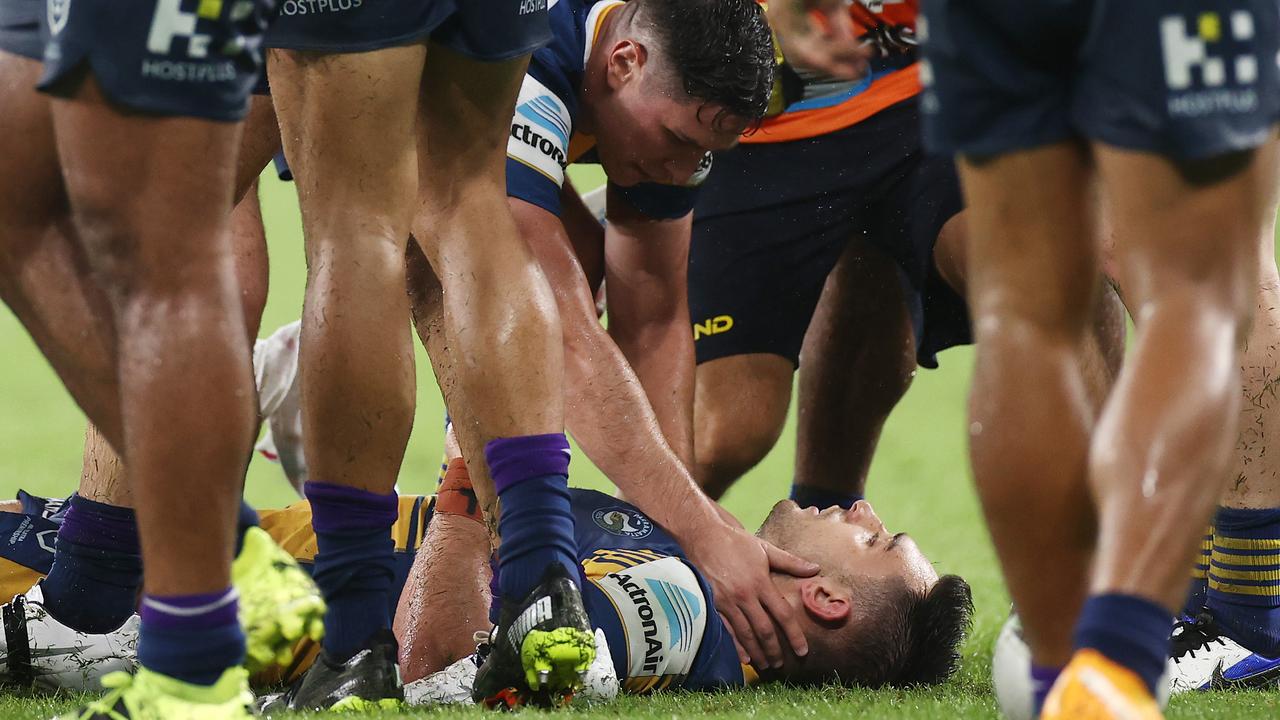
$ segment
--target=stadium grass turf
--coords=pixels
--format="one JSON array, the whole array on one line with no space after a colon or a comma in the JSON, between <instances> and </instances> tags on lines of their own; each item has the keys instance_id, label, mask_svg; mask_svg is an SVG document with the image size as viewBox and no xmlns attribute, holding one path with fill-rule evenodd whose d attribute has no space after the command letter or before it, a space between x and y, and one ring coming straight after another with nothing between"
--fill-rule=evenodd
<instances>
[{"instance_id":1,"label":"stadium grass turf","mask_svg":"<svg viewBox=\"0 0 1280 720\"><path fill-rule=\"evenodd\" d=\"M889 420L871 473L869 496L890 529L909 531L942 572L961 574L973 585L977 614L958 677L940 688L913 691L826 689L804 691L773 686L715 695L677 694L622 699L607 707L578 706L571 713L583 717L673 718L697 716L735 718L988 718L997 716L988 670L991 644L1009 608L968 474L965 442L964 401L972 364L972 351L962 347L942 354L940 370L919 372L910 393ZM20 487L39 494L62 495L72 492L79 477L83 419L8 311L0 312L0 469L0 495L11 496ZM268 177L263 183L262 196L271 252L271 291L262 334L299 317L304 277L303 253L293 188ZM425 358L419 353L419 414L402 476L402 493L431 492L441 453L442 405ZM775 451L728 495L724 504L749 528L757 527L774 500L787 494L794 448L794 413ZM1255 718L1280 716L1280 692L1184 696L1173 702L1170 718ZM0 720L42 720L73 707L80 698L0 690ZM250 468L247 493L251 502L261 507L280 506L295 499L276 466L256 457ZM571 467L574 484L607 489L601 474L578 452ZM376 714L369 717L481 716L478 708ZM601 182L598 173L576 173L577 187L588 188Z\"/></svg>"}]
</instances>

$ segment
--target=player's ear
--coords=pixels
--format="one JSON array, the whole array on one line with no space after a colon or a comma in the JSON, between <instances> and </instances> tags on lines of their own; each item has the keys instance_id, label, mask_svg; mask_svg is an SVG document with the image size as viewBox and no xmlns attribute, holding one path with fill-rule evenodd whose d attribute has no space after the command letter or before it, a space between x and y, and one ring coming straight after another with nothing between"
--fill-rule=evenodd
<instances>
[{"instance_id":1,"label":"player's ear","mask_svg":"<svg viewBox=\"0 0 1280 720\"><path fill-rule=\"evenodd\" d=\"M624 85L639 79L641 70L647 61L647 50L641 45L632 40L620 40L614 47L608 58L608 68L607 77L611 89L618 90Z\"/></svg>"},{"instance_id":2,"label":"player's ear","mask_svg":"<svg viewBox=\"0 0 1280 720\"><path fill-rule=\"evenodd\" d=\"M847 590L825 577L817 576L803 580L799 583L801 599L807 613L817 621L825 623L843 623L851 613L851 599Z\"/></svg>"}]
</instances>

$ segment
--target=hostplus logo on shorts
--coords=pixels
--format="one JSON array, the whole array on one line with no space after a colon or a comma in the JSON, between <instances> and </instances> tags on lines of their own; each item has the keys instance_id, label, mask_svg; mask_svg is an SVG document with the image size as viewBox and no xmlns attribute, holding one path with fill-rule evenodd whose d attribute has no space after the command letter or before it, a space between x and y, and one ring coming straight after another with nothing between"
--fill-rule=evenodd
<instances>
[{"instance_id":1,"label":"hostplus logo on shorts","mask_svg":"<svg viewBox=\"0 0 1280 720\"><path fill-rule=\"evenodd\" d=\"M653 531L653 523L645 516L637 511L620 507L596 509L591 517L597 526L609 533L615 535L638 539L648 536Z\"/></svg>"},{"instance_id":2,"label":"hostplus logo on shorts","mask_svg":"<svg viewBox=\"0 0 1280 720\"><path fill-rule=\"evenodd\" d=\"M525 15L540 12L545 12L548 8L548 4L547 0L520 0L518 5L519 15Z\"/></svg>"},{"instance_id":3,"label":"hostplus logo on shorts","mask_svg":"<svg viewBox=\"0 0 1280 720\"><path fill-rule=\"evenodd\" d=\"M1171 93L1167 100L1170 114L1176 117L1197 117L1216 114L1241 114L1255 111L1260 103L1256 86L1260 72L1260 62L1253 44L1256 32L1253 15L1244 9L1227 13L1205 12L1193 17L1179 15L1162 17L1159 25L1166 83Z\"/></svg>"},{"instance_id":4,"label":"hostplus logo on shorts","mask_svg":"<svg viewBox=\"0 0 1280 720\"><path fill-rule=\"evenodd\" d=\"M236 69L233 61L227 58L239 55L247 49L247 40L238 34L214 48L211 34L198 31L201 20L213 23L222 22L224 0L199 0L193 13L182 9L183 0L157 0L147 41L147 48L150 53L160 57L143 59L141 71L144 77L181 82L223 82L235 79ZM255 12L252 0L229 0L231 4L230 19L239 20Z\"/></svg>"},{"instance_id":5,"label":"hostplus logo on shorts","mask_svg":"<svg viewBox=\"0 0 1280 720\"><path fill-rule=\"evenodd\" d=\"M363 0L284 0L280 6L281 14L287 16L298 16L342 12L360 8L363 4Z\"/></svg>"}]
</instances>

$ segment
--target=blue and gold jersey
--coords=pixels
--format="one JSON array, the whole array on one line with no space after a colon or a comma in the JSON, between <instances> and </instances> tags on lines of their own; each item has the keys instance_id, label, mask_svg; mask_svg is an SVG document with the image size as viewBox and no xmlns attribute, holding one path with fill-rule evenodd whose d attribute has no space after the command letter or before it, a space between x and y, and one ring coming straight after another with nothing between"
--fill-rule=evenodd
<instances>
[{"instance_id":1,"label":"blue and gold jersey","mask_svg":"<svg viewBox=\"0 0 1280 720\"><path fill-rule=\"evenodd\" d=\"M740 686L746 681L732 638L715 610L711 588L691 564L674 538L632 505L598 492L573 488L571 495L580 560L584 571L583 596L591 622L604 630L624 692L640 693L669 688L698 690Z\"/></svg>"},{"instance_id":2,"label":"blue and gold jersey","mask_svg":"<svg viewBox=\"0 0 1280 720\"><path fill-rule=\"evenodd\" d=\"M0 513L0 603L8 602L10 598L24 593L48 573L53 563L57 532L66 508L65 501L37 497L20 490L17 499L20 506L19 513Z\"/></svg>"},{"instance_id":3,"label":"blue and gold jersey","mask_svg":"<svg viewBox=\"0 0 1280 720\"><path fill-rule=\"evenodd\" d=\"M640 693L669 688L698 690L740 686L747 682L731 637L715 609L711 590L671 535L630 504L593 490L571 489L585 606L594 625L604 630L624 692ZM49 572L65 501L40 498L19 492L21 512L0 512L0 603L27 590ZM392 612L434 513L436 496L400 496L399 517L392 530L396 553L395 580L392 590ZM308 502L300 501L284 509L261 511L261 526L309 571L317 549ZM296 649L297 662L256 679L263 686L296 678L313 661L317 648L307 640Z\"/></svg>"},{"instance_id":4,"label":"blue and gold jersey","mask_svg":"<svg viewBox=\"0 0 1280 720\"><path fill-rule=\"evenodd\" d=\"M567 166L574 162L595 163L594 138L576 131L587 59L605 17L623 5L622 0L551 0L548 4L553 41L534 53L520 91L508 141L507 182L509 196L523 200L557 215L561 212L560 194ZM692 211L697 192L696 188L711 167L709 156L687 186L660 185L645 183L617 190L640 212L658 219L680 218Z\"/></svg>"}]
</instances>

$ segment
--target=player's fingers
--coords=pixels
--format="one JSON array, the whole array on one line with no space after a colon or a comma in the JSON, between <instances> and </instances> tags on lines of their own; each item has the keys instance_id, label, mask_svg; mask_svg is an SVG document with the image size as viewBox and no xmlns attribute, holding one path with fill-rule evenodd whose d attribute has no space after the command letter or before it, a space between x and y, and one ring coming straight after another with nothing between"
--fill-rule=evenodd
<instances>
[{"instance_id":1,"label":"player's fingers","mask_svg":"<svg viewBox=\"0 0 1280 720\"><path fill-rule=\"evenodd\" d=\"M763 652L763 656L753 655L753 659L763 660L767 667L781 667L784 658L780 640L776 631L773 620L759 598L745 605L744 612Z\"/></svg>"},{"instance_id":2,"label":"player's fingers","mask_svg":"<svg viewBox=\"0 0 1280 720\"><path fill-rule=\"evenodd\" d=\"M718 613L733 642L740 661L744 665L750 663L750 657L739 641L731 623L728 620L723 613Z\"/></svg>"},{"instance_id":3,"label":"player's fingers","mask_svg":"<svg viewBox=\"0 0 1280 720\"><path fill-rule=\"evenodd\" d=\"M799 577L811 577L817 574L820 570L818 565L779 548L768 542L761 540L761 544L766 554L770 569Z\"/></svg>"},{"instance_id":4,"label":"player's fingers","mask_svg":"<svg viewBox=\"0 0 1280 720\"><path fill-rule=\"evenodd\" d=\"M731 606L726 606L723 612L732 630L736 641L747 655L748 662L761 661L765 656L755 636L753 628L741 609Z\"/></svg>"},{"instance_id":5,"label":"player's fingers","mask_svg":"<svg viewBox=\"0 0 1280 720\"><path fill-rule=\"evenodd\" d=\"M850 14L843 7L826 12L827 33L833 38L839 40L852 40L856 38L857 33Z\"/></svg>"},{"instance_id":6,"label":"player's fingers","mask_svg":"<svg viewBox=\"0 0 1280 720\"><path fill-rule=\"evenodd\" d=\"M768 587L762 594L762 600L773 620L782 631L794 654L798 657L804 657L808 651L807 639L793 608L777 590L773 583L769 582Z\"/></svg>"}]
</instances>

